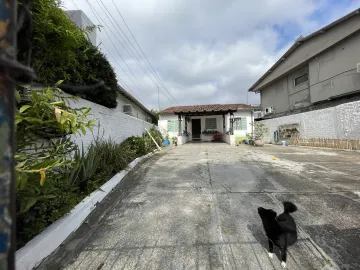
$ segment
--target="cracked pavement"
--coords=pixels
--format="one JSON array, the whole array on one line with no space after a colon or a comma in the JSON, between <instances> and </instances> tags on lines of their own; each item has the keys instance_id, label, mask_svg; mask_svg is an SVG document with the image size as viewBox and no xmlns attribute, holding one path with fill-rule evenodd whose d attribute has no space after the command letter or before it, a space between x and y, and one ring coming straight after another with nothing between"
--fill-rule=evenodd
<instances>
[{"instance_id":1,"label":"cracked pavement","mask_svg":"<svg viewBox=\"0 0 360 270\"><path fill-rule=\"evenodd\" d=\"M278 250L274 249L277 255L270 259L267 254L267 242L257 210L258 206L271 208L280 213L282 209L281 201L286 200L294 202L299 208L293 215L298 225L299 241L288 249L287 269L360 269L360 157L360 153L300 147L284 147L267 145L263 147L240 146L236 147L221 143L190 143L182 146L167 149L147 159L127 175L118 186L94 211L80 228L64 242L62 246L43 262L38 269L221 269L281 269Z\"/></svg>"}]
</instances>

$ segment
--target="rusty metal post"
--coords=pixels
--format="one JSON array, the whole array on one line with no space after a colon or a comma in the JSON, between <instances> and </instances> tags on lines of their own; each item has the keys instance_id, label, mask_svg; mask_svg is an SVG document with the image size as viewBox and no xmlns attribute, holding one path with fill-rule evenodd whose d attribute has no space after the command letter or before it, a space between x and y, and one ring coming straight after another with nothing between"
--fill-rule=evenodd
<instances>
[{"instance_id":1,"label":"rusty metal post","mask_svg":"<svg viewBox=\"0 0 360 270\"><path fill-rule=\"evenodd\" d=\"M7 269L11 270L15 269L15 252L16 248L15 229L15 194L14 171L14 118L15 96L15 85L13 81L9 80L6 74L6 68L4 62L0 62L0 67L0 270ZM10 61L14 61L16 57L16 33L15 31L17 11L17 0L0 0L0 56L6 58Z\"/></svg>"}]
</instances>

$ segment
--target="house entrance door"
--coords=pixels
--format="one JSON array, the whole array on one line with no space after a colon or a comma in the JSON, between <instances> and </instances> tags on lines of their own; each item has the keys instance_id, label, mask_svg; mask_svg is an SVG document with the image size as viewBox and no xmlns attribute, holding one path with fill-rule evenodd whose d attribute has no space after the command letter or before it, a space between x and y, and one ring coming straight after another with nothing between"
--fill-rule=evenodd
<instances>
[{"instance_id":1,"label":"house entrance door","mask_svg":"<svg viewBox=\"0 0 360 270\"><path fill-rule=\"evenodd\" d=\"M196 140L200 140L201 132L201 119L192 119L192 138Z\"/></svg>"}]
</instances>

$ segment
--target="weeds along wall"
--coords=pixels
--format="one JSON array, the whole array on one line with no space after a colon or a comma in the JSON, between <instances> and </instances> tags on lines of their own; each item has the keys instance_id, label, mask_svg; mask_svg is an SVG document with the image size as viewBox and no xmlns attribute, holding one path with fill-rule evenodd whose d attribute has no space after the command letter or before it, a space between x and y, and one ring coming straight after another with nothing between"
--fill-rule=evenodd
<instances>
[{"instance_id":1,"label":"weeds along wall","mask_svg":"<svg viewBox=\"0 0 360 270\"><path fill-rule=\"evenodd\" d=\"M73 135L72 136L77 145L81 146L83 142L85 150L97 136L103 139L108 139L110 138L114 141L119 143L131 136L139 136L141 137L146 130L150 130L154 125L132 116L127 115L121 112L116 111L94 103L84 99L79 99L75 101L70 100L70 104L72 108L77 108L86 107L91 108L89 119L94 118L98 119L96 122L92 132L87 131L86 135L81 134Z\"/></svg>"}]
</instances>

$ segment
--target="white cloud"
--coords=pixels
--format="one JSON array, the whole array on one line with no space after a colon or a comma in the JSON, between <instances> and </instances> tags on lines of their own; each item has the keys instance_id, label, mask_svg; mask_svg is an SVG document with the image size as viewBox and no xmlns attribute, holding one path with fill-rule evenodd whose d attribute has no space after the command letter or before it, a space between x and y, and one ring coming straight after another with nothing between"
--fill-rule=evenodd
<instances>
[{"instance_id":1,"label":"white cloud","mask_svg":"<svg viewBox=\"0 0 360 270\"><path fill-rule=\"evenodd\" d=\"M232 0L115 0L117 6L150 62L177 102L182 105L193 104L228 103L245 103L248 98L250 103L259 103L259 96L247 94L247 90L286 50L300 34L306 35L329 22L356 8L357 0L344 7L337 5L333 9L327 1L298 0L294 1L282 0L254 0L250 1ZM137 60L123 48L119 41L128 44L127 51L134 50L116 24L112 25L109 16L105 13L99 0L88 0L105 22L100 22L108 32L115 45L116 50L104 31L97 34L103 43L102 50L112 55L109 59L115 68L119 78L125 81L133 94L151 108L157 108L157 87L153 81L158 85L156 78L149 79L150 69L145 73L138 63L139 60L143 66L147 65L145 59L141 58ZM111 0L101 0L135 47L137 47L127 30ZM100 24L85 0L75 0L77 6L82 9L94 23ZM309 17L320 9L329 11L329 18ZM173 105L161 91L161 107ZM67 9L74 9L73 0L64 0ZM126 66L119 54L126 60ZM110 33L111 28L116 37ZM125 70L125 74L117 63Z\"/></svg>"}]
</instances>

